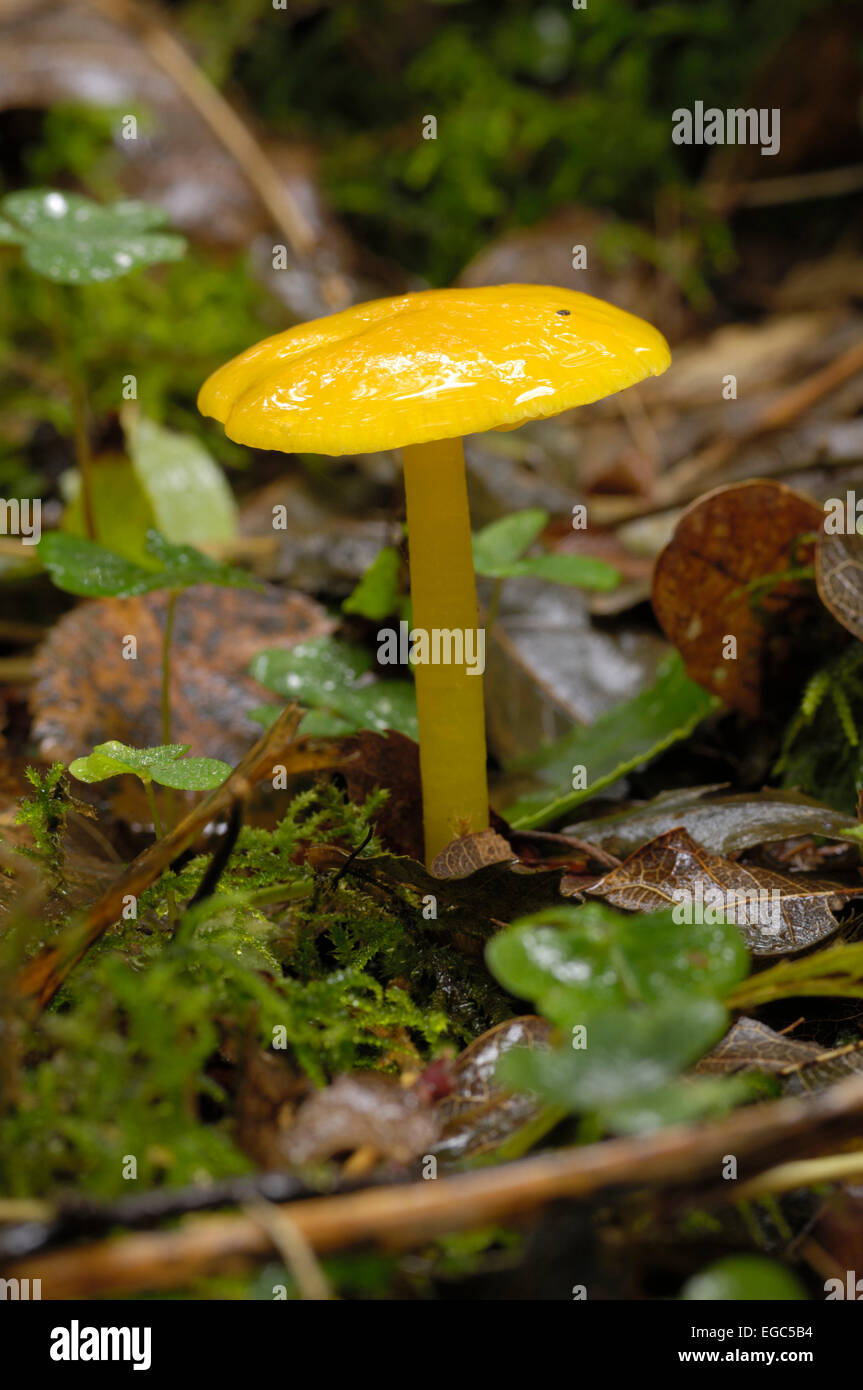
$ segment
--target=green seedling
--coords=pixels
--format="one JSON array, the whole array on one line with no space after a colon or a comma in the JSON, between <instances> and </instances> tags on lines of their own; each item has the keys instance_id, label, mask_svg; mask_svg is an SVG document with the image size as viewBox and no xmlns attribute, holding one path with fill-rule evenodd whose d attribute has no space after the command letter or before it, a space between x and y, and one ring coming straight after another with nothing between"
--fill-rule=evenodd
<instances>
[{"instance_id":1,"label":"green seedling","mask_svg":"<svg viewBox=\"0 0 863 1390\"><path fill-rule=\"evenodd\" d=\"M140 749L113 740L96 746L91 754L74 760L70 765L69 772L80 781L90 784L97 783L118 775L131 774L139 778L145 789L157 836L161 838L163 830L152 783L175 790L195 791L212 790L218 787L232 771L230 765L217 759L197 757L188 758L189 745L169 744Z\"/></svg>"},{"instance_id":2,"label":"green seedling","mask_svg":"<svg viewBox=\"0 0 863 1390\"><path fill-rule=\"evenodd\" d=\"M0 201L0 243L20 246L25 264L52 285L52 326L69 393L78 466L81 479L81 501L86 534L91 540L96 538L92 460L90 452L86 388L75 334L76 309L68 294L68 288L109 282L142 267L179 259L187 248L183 238L160 230L167 217L161 209L129 199L105 208L82 196L49 189L13 192Z\"/></svg>"},{"instance_id":3,"label":"green seedling","mask_svg":"<svg viewBox=\"0 0 863 1390\"><path fill-rule=\"evenodd\" d=\"M506 577L531 577L566 586L605 590L613 589L621 579L618 571L604 561L585 556L544 551L529 554L551 519L546 511L535 507L513 513L484 527L472 536L474 569L477 576L494 580L495 584L486 621L491 628L498 612L503 582ZM384 547L362 577L360 582L342 606L344 612L379 622L392 614L407 617L408 599L400 592L401 560L396 547Z\"/></svg>"},{"instance_id":4,"label":"green seedling","mask_svg":"<svg viewBox=\"0 0 863 1390\"><path fill-rule=\"evenodd\" d=\"M503 583L507 577L530 577L561 585L599 590L614 589L620 580L620 573L606 562L591 557L546 551L527 554L536 544L550 520L549 513L537 507L513 513L484 527L472 537L475 574L495 581L486 621L487 627L492 627L498 613Z\"/></svg>"}]
</instances>

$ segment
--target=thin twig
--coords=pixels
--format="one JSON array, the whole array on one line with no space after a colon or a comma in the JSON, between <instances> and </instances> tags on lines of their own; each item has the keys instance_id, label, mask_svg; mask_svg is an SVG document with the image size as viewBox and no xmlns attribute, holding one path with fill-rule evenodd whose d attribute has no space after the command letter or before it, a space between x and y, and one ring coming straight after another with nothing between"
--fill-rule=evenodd
<instances>
[{"instance_id":1,"label":"thin twig","mask_svg":"<svg viewBox=\"0 0 863 1390\"><path fill-rule=\"evenodd\" d=\"M863 189L863 164L739 183L711 182L703 185L702 191L709 206L727 212L738 207L765 207L846 195Z\"/></svg>"},{"instance_id":2,"label":"thin twig","mask_svg":"<svg viewBox=\"0 0 863 1390\"><path fill-rule=\"evenodd\" d=\"M297 1224L284 1208L261 1200L247 1203L245 1210L251 1218L259 1223L269 1236L287 1268L294 1277L302 1299L316 1301L330 1301L334 1296L311 1246Z\"/></svg>"},{"instance_id":3,"label":"thin twig","mask_svg":"<svg viewBox=\"0 0 863 1390\"><path fill-rule=\"evenodd\" d=\"M719 469L730 461L741 448L771 433L788 427L825 397L863 370L863 343L858 342L820 369L788 389L761 411L747 428L734 435L724 434L696 453L672 466L657 480L650 499L608 498L592 503L601 522L618 524L638 517L659 513L693 499L707 485L712 485Z\"/></svg>"},{"instance_id":4,"label":"thin twig","mask_svg":"<svg viewBox=\"0 0 863 1390\"><path fill-rule=\"evenodd\" d=\"M821 1185L848 1182L863 1178L863 1152L830 1154L812 1159L786 1163L770 1169L740 1186L736 1194L737 1200L758 1200L767 1196Z\"/></svg>"},{"instance_id":5,"label":"thin twig","mask_svg":"<svg viewBox=\"0 0 863 1390\"><path fill-rule=\"evenodd\" d=\"M171 31L149 10L134 0L88 0L89 4L114 22L134 31L147 51L171 79L207 124L224 147L233 157L250 185L284 234L295 255L304 258L314 249L317 239L313 229L259 143L230 105L212 84Z\"/></svg>"}]
</instances>

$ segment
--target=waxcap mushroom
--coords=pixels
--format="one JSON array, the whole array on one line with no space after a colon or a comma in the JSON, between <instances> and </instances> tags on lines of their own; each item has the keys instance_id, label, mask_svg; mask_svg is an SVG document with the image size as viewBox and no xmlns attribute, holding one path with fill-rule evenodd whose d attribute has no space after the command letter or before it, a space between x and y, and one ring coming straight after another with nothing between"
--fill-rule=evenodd
<instances>
[{"instance_id":1,"label":"waxcap mushroom","mask_svg":"<svg viewBox=\"0 0 863 1390\"><path fill-rule=\"evenodd\" d=\"M230 439L255 447L335 455L401 448L405 484L413 621L416 632L454 638L485 637L479 624L462 435L490 429L506 429L603 398L668 367L671 355L663 337L647 323L613 306L580 293L548 286L507 285L484 288L427 291L367 303L264 340L214 373L199 392L198 409L222 422ZM426 859L429 868L452 838L488 828L489 818L482 672L461 658L414 665Z\"/></svg>"},{"instance_id":2,"label":"waxcap mushroom","mask_svg":"<svg viewBox=\"0 0 863 1390\"><path fill-rule=\"evenodd\" d=\"M506 285L472 289L432 290L372 301L265 339L212 374L199 393L198 409L222 422L229 438L253 447L334 455L378 451L519 425L601 399L668 368L671 353L662 335L648 323L612 305L575 291L550 286Z\"/></svg>"}]
</instances>

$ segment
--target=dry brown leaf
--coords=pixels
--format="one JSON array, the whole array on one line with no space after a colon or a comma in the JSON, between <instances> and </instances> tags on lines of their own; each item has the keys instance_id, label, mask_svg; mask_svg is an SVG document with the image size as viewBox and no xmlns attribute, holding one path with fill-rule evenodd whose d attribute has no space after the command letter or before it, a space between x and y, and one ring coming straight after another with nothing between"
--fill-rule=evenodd
<instances>
[{"instance_id":1,"label":"dry brown leaf","mask_svg":"<svg viewBox=\"0 0 863 1390\"><path fill-rule=\"evenodd\" d=\"M525 1092L515 1093L507 1090L496 1081L496 1069L501 1056L515 1046L542 1047L549 1045L553 1029L547 1020L537 1016L527 1015L506 1020L483 1033L461 1052L450 1067L451 1092L440 1101L438 1111L441 1124L440 1140L435 1146L435 1152L450 1159L470 1157L493 1150L538 1116L544 1106L539 1099Z\"/></svg>"},{"instance_id":2,"label":"dry brown leaf","mask_svg":"<svg viewBox=\"0 0 863 1390\"><path fill-rule=\"evenodd\" d=\"M446 879L461 879L490 864L514 861L517 857L508 841L491 828L452 840L435 858L431 866L433 876Z\"/></svg>"},{"instance_id":3,"label":"dry brown leaf","mask_svg":"<svg viewBox=\"0 0 863 1390\"><path fill-rule=\"evenodd\" d=\"M423 1088L401 1085L397 1079L374 1073L360 1073L340 1076L325 1089L315 1091L300 1107L293 1123L284 1130L280 1142L283 1161L293 1165L317 1162L361 1149L371 1149L381 1158L404 1164L429 1151L437 1137L438 1123L435 1109Z\"/></svg>"},{"instance_id":4,"label":"dry brown leaf","mask_svg":"<svg viewBox=\"0 0 863 1390\"><path fill-rule=\"evenodd\" d=\"M817 608L813 597L799 581L783 581L755 603L747 588L753 581L811 563L812 543L796 544L800 537L819 531L824 514L813 501L776 482L758 480L715 490L691 505L680 517L672 539L658 558L653 579L653 606L661 628L680 652L690 676L733 708L754 716L760 711L769 685L782 683L793 656L792 630L807 626L807 614ZM736 659L724 658L724 644L730 636L736 640Z\"/></svg>"},{"instance_id":5,"label":"dry brown leaf","mask_svg":"<svg viewBox=\"0 0 863 1390\"><path fill-rule=\"evenodd\" d=\"M163 594L137 598L97 600L79 605L56 624L37 655L33 696L34 732L43 759L68 762L87 753L97 744L114 739L140 748L162 743L160 708L162 637L167 601ZM261 730L248 716L250 710L267 702L267 693L245 673L252 657L265 646L286 647L330 632L334 626L320 605L300 594L270 588L262 592L201 587L184 592L177 601L172 650L172 741L190 744L193 754L219 758L234 765ZM123 659L124 637L137 637L137 660Z\"/></svg>"},{"instance_id":6,"label":"dry brown leaf","mask_svg":"<svg viewBox=\"0 0 863 1390\"><path fill-rule=\"evenodd\" d=\"M863 537L856 532L849 534L821 534L816 545L815 556L816 583L821 600L841 625L859 639L863 641Z\"/></svg>"},{"instance_id":7,"label":"dry brown leaf","mask_svg":"<svg viewBox=\"0 0 863 1390\"><path fill-rule=\"evenodd\" d=\"M756 955L777 955L803 950L829 937L839 926L832 912L842 906L845 898L863 895L863 886L850 886L819 878L786 875L756 866L746 866L703 849L684 829L677 828L650 841L590 887L581 884L579 889L629 911L652 912L675 906L682 894L702 894L707 905L709 890L747 895L746 902L725 899L727 919L738 923L750 950ZM561 890L565 897L573 892L564 878Z\"/></svg>"},{"instance_id":8,"label":"dry brown leaf","mask_svg":"<svg viewBox=\"0 0 863 1390\"><path fill-rule=\"evenodd\" d=\"M408 737L393 730L383 734L371 731L362 731L342 741L346 755L338 768L346 780L348 795L352 801L362 802L377 788L386 787L390 796L375 819L375 830L389 850L421 862L424 858L424 845L418 745Z\"/></svg>"},{"instance_id":9,"label":"dry brown leaf","mask_svg":"<svg viewBox=\"0 0 863 1390\"><path fill-rule=\"evenodd\" d=\"M740 1071L755 1070L771 1073L779 1078L788 1093L798 1094L819 1090L842 1079L852 1072L863 1072L863 1041L831 1050L781 1034L760 1021L749 1017L742 1017L736 1021L726 1036L697 1064L695 1071L726 1074Z\"/></svg>"}]
</instances>

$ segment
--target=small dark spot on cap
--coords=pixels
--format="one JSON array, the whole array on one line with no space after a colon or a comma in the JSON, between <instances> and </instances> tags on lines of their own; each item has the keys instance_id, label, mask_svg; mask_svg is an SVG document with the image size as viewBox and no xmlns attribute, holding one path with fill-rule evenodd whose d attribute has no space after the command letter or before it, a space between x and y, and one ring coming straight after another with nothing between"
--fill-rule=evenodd
<instances>
[{"instance_id":1,"label":"small dark spot on cap","mask_svg":"<svg viewBox=\"0 0 863 1390\"><path fill-rule=\"evenodd\" d=\"M555 312L560 316L570 316L571 311L564 309L559 309Z\"/></svg>"}]
</instances>

